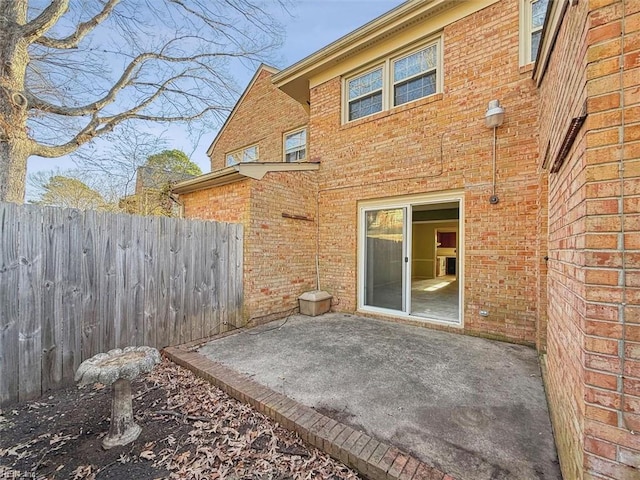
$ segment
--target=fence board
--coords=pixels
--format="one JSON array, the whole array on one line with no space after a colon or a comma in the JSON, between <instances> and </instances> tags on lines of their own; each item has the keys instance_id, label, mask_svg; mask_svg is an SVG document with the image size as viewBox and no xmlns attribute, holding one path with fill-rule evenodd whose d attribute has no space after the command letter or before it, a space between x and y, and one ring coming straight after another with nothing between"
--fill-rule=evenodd
<instances>
[{"instance_id":1,"label":"fence board","mask_svg":"<svg viewBox=\"0 0 640 480\"><path fill-rule=\"evenodd\" d=\"M220 333L222 320L228 321L228 315L238 323L242 302L242 228L234 225L165 218L154 218L0 203L0 405L39 395L43 391L71 383L81 361L102 351L137 344L144 344L161 348Z\"/></svg>"},{"instance_id":2,"label":"fence board","mask_svg":"<svg viewBox=\"0 0 640 480\"><path fill-rule=\"evenodd\" d=\"M46 208L43 213L43 238L42 248L46 254L43 263L43 281L44 287L42 291L42 375L41 379L42 391L45 392L53 387L63 379L62 366L62 327L63 323L62 312L62 297L63 289L61 283L62 269L58 260L61 254L62 240L64 233L64 221L62 209Z\"/></svg>"},{"instance_id":3,"label":"fence board","mask_svg":"<svg viewBox=\"0 0 640 480\"><path fill-rule=\"evenodd\" d=\"M19 356L18 339L18 318L19 314L18 307L18 291L15 287L18 283L19 274L18 269L19 262L18 257L18 207L13 204L0 204L0 307L2 311L0 315L0 405L18 398L18 360Z\"/></svg>"},{"instance_id":4,"label":"fence board","mask_svg":"<svg viewBox=\"0 0 640 480\"><path fill-rule=\"evenodd\" d=\"M92 352L101 352L103 348L101 327L96 307L97 299L97 285L98 277L94 236L95 238L98 234L98 224L96 218L96 212L88 211L84 213L84 220L81 273L82 279L82 315L80 320L82 321L82 340L81 338L82 351L81 360L92 357Z\"/></svg>"},{"instance_id":5,"label":"fence board","mask_svg":"<svg viewBox=\"0 0 640 480\"><path fill-rule=\"evenodd\" d=\"M129 252L129 260L127 263L128 270L127 275L130 279L131 291L131 298L129 299L131 320L131 331L129 340L125 346L133 345L137 346L144 345L144 301L145 265L144 261L145 245L145 240L146 218L141 216L131 217L132 221L132 247Z\"/></svg>"},{"instance_id":6,"label":"fence board","mask_svg":"<svg viewBox=\"0 0 640 480\"><path fill-rule=\"evenodd\" d=\"M81 361L82 355L81 343L82 339L82 265L81 257L83 236L83 214L77 210L65 209L63 212L67 229L66 234L63 238L66 243L60 250L62 262L64 269L61 273L61 282L63 286L62 312L63 320L63 377L72 379Z\"/></svg>"},{"instance_id":7,"label":"fence board","mask_svg":"<svg viewBox=\"0 0 640 480\"><path fill-rule=\"evenodd\" d=\"M98 274L97 288L99 300L97 309L101 327L101 335L103 339L102 351L108 351L115 348L119 333L117 329L116 310L117 287L116 254L118 246L117 235L117 215L100 216L98 230L101 236L97 241L98 256L96 261Z\"/></svg>"},{"instance_id":8,"label":"fence board","mask_svg":"<svg viewBox=\"0 0 640 480\"><path fill-rule=\"evenodd\" d=\"M220 327L223 332L228 330L228 297L229 283L225 275L229 271L228 238L230 229L228 223L220 227L221 234L216 238L216 242L218 266L218 293L219 303Z\"/></svg>"},{"instance_id":9,"label":"fence board","mask_svg":"<svg viewBox=\"0 0 640 480\"><path fill-rule=\"evenodd\" d=\"M157 285L159 268L157 253L158 245L158 239L159 217L145 217L145 222L144 230L145 234L144 253L144 291L143 334L141 344L146 345L156 345L156 328L153 327L157 317L158 297L158 293L159 289Z\"/></svg>"},{"instance_id":10,"label":"fence board","mask_svg":"<svg viewBox=\"0 0 640 480\"><path fill-rule=\"evenodd\" d=\"M191 256L191 273L192 293L191 297L192 301L191 326L191 336L192 340L203 338L203 304L204 288L206 288L204 268L196 267L201 258L202 252L202 242L205 231L203 223L198 223L192 223L193 233L193 238L192 243L195 247L190 250Z\"/></svg>"},{"instance_id":11,"label":"fence board","mask_svg":"<svg viewBox=\"0 0 640 480\"><path fill-rule=\"evenodd\" d=\"M39 396L41 392L41 359L42 341L41 337L42 293L41 283L42 279L42 213L40 209L29 206L20 210L18 215L19 233L18 239L19 271L18 287L19 299L19 336L18 340L19 352L18 372L19 376L19 400L27 400ZM24 225L33 225L32 229L21 227Z\"/></svg>"},{"instance_id":12,"label":"fence board","mask_svg":"<svg viewBox=\"0 0 640 480\"><path fill-rule=\"evenodd\" d=\"M182 291L184 306L184 328L182 334L183 336L181 341L190 341L192 337L193 304L193 292L194 288L193 283L192 253L191 249L183 249L183 291ZM194 238L194 223L184 224L185 231L184 234L189 245L193 244Z\"/></svg>"},{"instance_id":13,"label":"fence board","mask_svg":"<svg viewBox=\"0 0 640 480\"><path fill-rule=\"evenodd\" d=\"M235 291L235 295L232 299L232 304L236 312L236 327L241 327L243 320L243 302L244 296L243 283L244 259L243 255L244 241L244 228L242 224L231 225L235 232L235 238L232 239L231 246L236 252L235 259L235 268L229 275L231 284L232 284Z\"/></svg>"},{"instance_id":14,"label":"fence board","mask_svg":"<svg viewBox=\"0 0 640 480\"><path fill-rule=\"evenodd\" d=\"M204 298L206 305L203 317L204 321L204 336L210 336L219 331L220 320L219 311L218 284L217 271L218 263L216 238L218 234L218 224L214 223L205 223L206 232L203 238L203 245L202 250L204 258L203 270L205 274L207 289Z\"/></svg>"},{"instance_id":15,"label":"fence board","mask_svg":"<svg viewBox=\"0 0 640 480\"><path fill-rule=\"evenodd\" d=\"M169 239L170 237L170 219L165 217L159 218L157 234L157 286L158 286L155 321L156 345L160 348L170 345L170 331L169 327L170 317L170 285L171 281L170 277L172 256Z\"/></svg>"}]
</instances>

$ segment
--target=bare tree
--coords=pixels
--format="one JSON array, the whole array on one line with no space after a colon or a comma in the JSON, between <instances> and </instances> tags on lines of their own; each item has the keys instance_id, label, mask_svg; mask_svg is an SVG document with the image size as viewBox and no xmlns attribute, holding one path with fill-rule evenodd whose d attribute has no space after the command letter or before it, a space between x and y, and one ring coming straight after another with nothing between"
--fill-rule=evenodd
<instances>
[{"instance_id":1,"label":"bare tree","mask_svg":"<svg viewBox=\"0 0 640 480\"><path fill-rule=\"evenodd\" d=\"M235 97L234 84L229 80L228 69L235 61L256 63L278 45L281 33L273 18L257 0L0 0L0 201L23 202L27 159L33 155L50 158L66 155L95 138L113 131L117 125L135 120L165 122L195 120L208 114L218 119L226 115ZM288 0L270 2L283 7Z\"/></svg>"},{"instance_id":2,"label":"bare tree","mask_svg":"<svg viewBox=\"0 0 640 480\"><path fill-rule=\"evenodd\" d=\"M105 137L74 152L71 157L76 165L75 171L83 172L81 176L71 175L88 183L94 188L98 190L109 203L117 204L123 197L134 193L137 172L139 167L145 164L150 156L159 152L167 147L167 142L162 135L158 136L144 132L126 124L119 126ZM97 185L86 177L99 180Z\"/></svg>"}]
</instances>

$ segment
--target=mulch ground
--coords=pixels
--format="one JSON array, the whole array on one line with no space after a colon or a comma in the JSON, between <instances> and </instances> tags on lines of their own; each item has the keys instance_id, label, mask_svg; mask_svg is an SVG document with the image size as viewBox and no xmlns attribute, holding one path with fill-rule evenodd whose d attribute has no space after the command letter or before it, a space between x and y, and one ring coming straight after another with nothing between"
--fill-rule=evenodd
<instances>
[{"instance_id":1,"label":"mulch ground","mask_svg":"<svg viewBox=\"0 0 640 480\"><path fill-rule=\"evenodd\" d=\"M41 479L104 479L133 480L156 479L229 479L241 480L329 479L359 479L356 473L319 451L307 446L295 435L246 405L238 402L188 371L164 359L152 372L132 383L134 415L143 432L138 439L127 446L104 450L100 443L108 431L111 405L111 388L98 384L80 389L73 387L56 391L36 401L14 405L0 411L0 479L34 478Z\"/></svg>"}]
</instances>

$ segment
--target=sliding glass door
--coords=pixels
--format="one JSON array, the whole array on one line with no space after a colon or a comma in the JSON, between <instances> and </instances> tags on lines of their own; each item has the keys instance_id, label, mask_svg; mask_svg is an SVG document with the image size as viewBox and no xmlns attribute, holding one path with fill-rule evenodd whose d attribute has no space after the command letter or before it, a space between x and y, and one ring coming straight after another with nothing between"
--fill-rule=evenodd
<instances>
[{"instance_id":1,"label":"sliding glass door","mask_svg":"<svg viewBox=\"0 0 640 480\"><path fill-rule=\"evenodd\" d=\"M392 208L390 209L373 209L364 211L364 228L365 232L364 253L365 260L364 291L364 306L404 311L405 299L405 265L406 249L405 245L407 208Z\"/></svg>"},{"instance_id":2,"label":"sliding glass door","mask_svg":"<svg viewBox=\"0 0 640 480\"><path fill-rule=\"evenodd\" d=\"M399 199L377 200L361 204L359 208L359 255L358 308L375 313L396 315L449 324L462 325L461 306L463 302L463 246L464 230L462 196L458 194L447 195L415 196Z\"/></svg>"}]
</instances>

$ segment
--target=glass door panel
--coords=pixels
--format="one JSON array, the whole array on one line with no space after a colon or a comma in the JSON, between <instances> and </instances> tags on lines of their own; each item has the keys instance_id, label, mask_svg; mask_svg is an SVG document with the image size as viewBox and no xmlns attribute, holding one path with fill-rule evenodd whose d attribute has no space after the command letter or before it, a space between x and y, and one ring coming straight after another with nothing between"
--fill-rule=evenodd
<instances>
[{"instance_id":1,"label":"glass door panel","mask_svg":"<svg viewBox=\"0 0 640 480\"><path fill-rule=\"evenodd\" d=\"M365 211L365 247L364 304L367 306L404 311L405 278L405 254L406 208L401 208L372 210Z\"/></svg>"}]
</instances>

